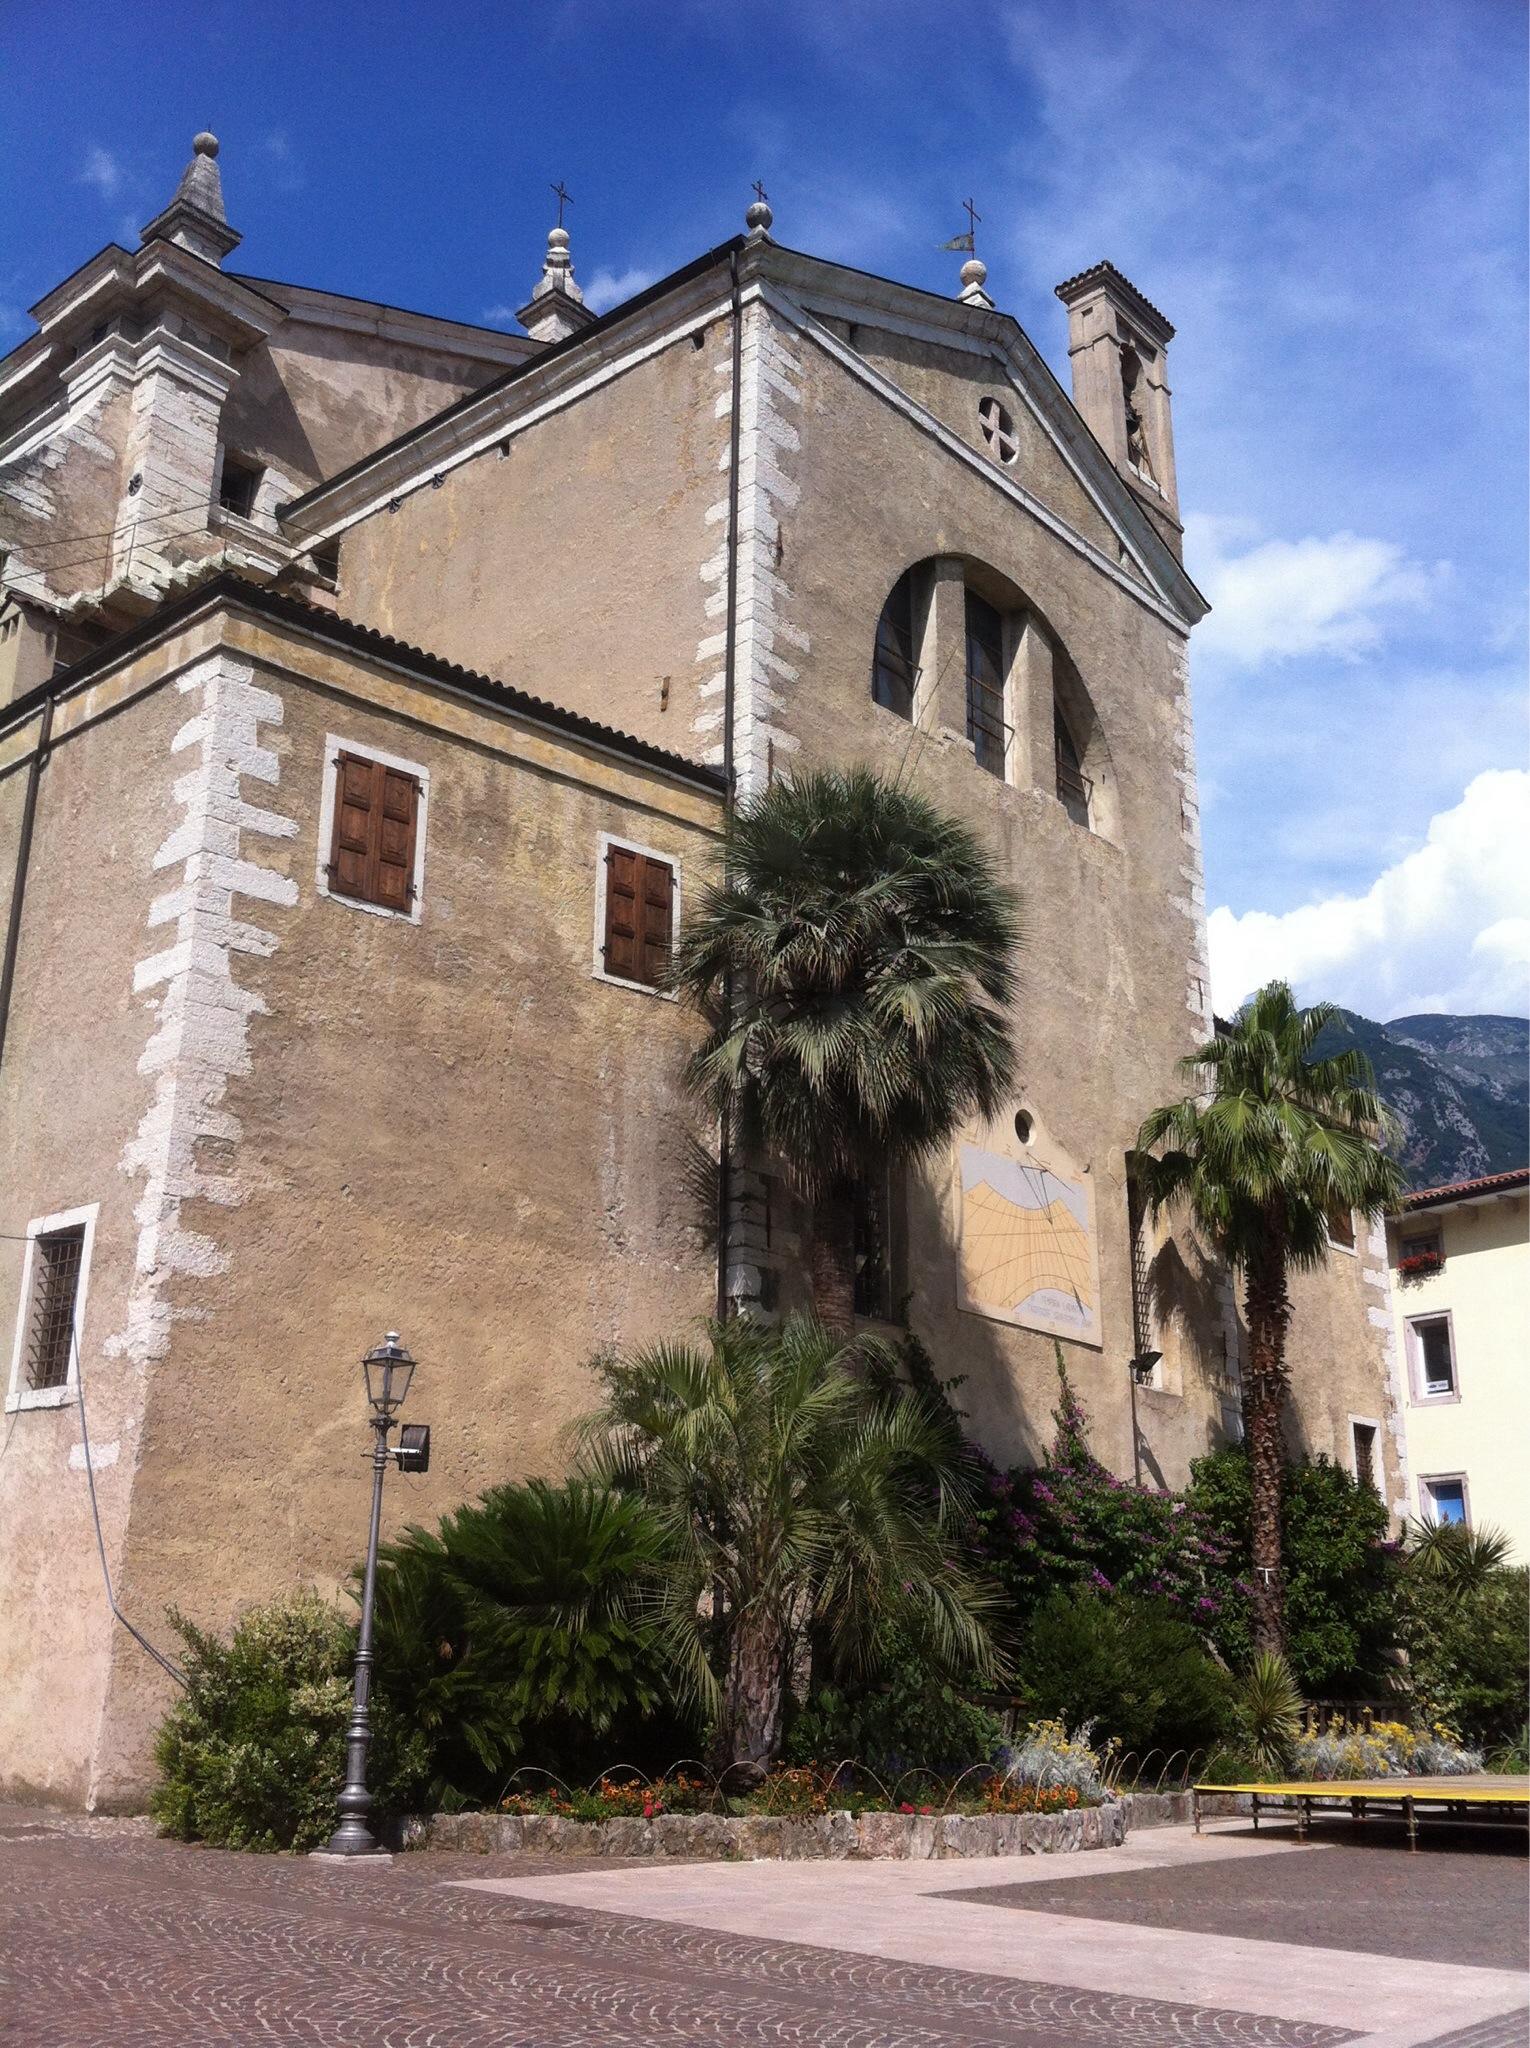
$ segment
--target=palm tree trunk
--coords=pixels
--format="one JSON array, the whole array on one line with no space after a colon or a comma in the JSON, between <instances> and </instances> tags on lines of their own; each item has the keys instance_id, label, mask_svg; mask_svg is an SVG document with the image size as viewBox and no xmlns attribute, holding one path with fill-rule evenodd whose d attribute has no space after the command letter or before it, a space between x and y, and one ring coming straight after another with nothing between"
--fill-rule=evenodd
<instances>
[{"instance_id":1,"label":"palm tree trunk","mask_svg":"<svg viewBox=\"0 0 1530 2048\"><path fill-rule=\"evenodd\" d=\"M1273 1229L1270 1240L1247 1265L1245 1304L1250 1343L1250 1378L1245 1393L1245 1427L1250 1458L1254 1641L1256 1649L1282 1655L1285 1647L1284 1598L1282 1571L1282 1512L1285 1477L1284 1408L1287 1389L1285 1349L1291 1309L1286 1283L1283 1249Z\"/></svg>"},{"instance_id":2,"label":"palm tree trunk","mask_svg":"<svg viewBox=\"0 0 1530 2048\"><path fill-rule=\"evenodd\" d=\"M847 1335L853 1332L855 1311L854 1210L850 1189L841 1187L828 1192L814 1206L811 1222L809 1268L814 1307L819 1318L830 1330Z\"/></svg>"},{"instance_id":3,"label":"palm tree trunk","mask_svg":"<svg viewBox=\"0 0 1530 2048\"><path fill-rule=\"evenodd\" d=\"M725 1766L743 1767L742 1776L757 1778L772 1764L780 1748L784 1702L784 1638L777 1618L765 1608L748 1608L737 1616L729 1644L727 1672L717 1738L719 1762Z\"/></svg>"}]
</instances>

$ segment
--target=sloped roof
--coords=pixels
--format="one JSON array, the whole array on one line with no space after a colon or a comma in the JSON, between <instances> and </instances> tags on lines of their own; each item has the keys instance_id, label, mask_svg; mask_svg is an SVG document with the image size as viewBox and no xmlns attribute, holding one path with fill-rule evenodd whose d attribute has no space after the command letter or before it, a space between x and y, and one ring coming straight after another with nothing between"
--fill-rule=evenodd
<instances>
[{"instance_id":1,"label":"sloped roof","mask_svg":"<svg viewBox=\"0 0 1530 2048\"><path fill-rule=\"evenodd\" d=\"M1458 1182L1410 1192L1403 1198L1402 1208L1408 1210L1446 1204L1530 1187L1530 1166Z\"/></svg>"}]
</instances>

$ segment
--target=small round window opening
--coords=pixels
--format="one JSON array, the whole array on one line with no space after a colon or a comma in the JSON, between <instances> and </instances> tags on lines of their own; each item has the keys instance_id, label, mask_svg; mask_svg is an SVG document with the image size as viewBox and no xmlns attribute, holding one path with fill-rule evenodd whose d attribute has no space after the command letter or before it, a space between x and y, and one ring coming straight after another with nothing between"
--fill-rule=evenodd
<instances>
[{"instance_id":1,"label":"small round window opening","mask_svg":"<svg viewBox=\"0 0 1530 2048\"><path fill-rule=\"evenodd\" d=\"M980 401L978 409L981 431L990 451L1002 464L1013 465L1018 452L1018 438L1015 431L1013 416L1000 400L992 396L986 396Z\"/></svg>"},{"instance_id":2,"label":"small round window opening","mask_svg":"<svg viewBox=\"0 0 1530 2048\"><path fill-rule=\"evenodd\" d=\"M1032 1133L1032 1118L1023 1109L1016 1113L1014 1120L1014 1127L1017 1138L1022 1144L1029 1144Z\"/></svg>"}]
</instances>

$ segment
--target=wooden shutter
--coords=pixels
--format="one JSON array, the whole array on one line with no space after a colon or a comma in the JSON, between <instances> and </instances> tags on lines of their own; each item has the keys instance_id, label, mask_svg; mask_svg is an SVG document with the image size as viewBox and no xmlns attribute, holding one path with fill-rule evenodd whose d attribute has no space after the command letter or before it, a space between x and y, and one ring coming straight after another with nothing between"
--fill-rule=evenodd
<instances>
[{"instance_id":1,"label":"wooden shutter","mask_svg":"<svg viewBox=\"0 0 1530 2048\"><path fill-rule=\"evenodd\" d=\"M650 986L660 986L668 971L672 939L672 903L674 872L672 864L613 844L608 850L603 958L607 973Z\"/></svg>"},{"instance_id":2,"label":"wooden shutter","mask_svg":"<svg viewBox=\"0 0 1530 2048\"><path fill-rule=\"evenodd\" d=\"M412 907L419 785L414 776L365 757L343 753L337 759L334 825L329 872L331 888L336 892L406 915Z\"/></svg>"}]
</instances>

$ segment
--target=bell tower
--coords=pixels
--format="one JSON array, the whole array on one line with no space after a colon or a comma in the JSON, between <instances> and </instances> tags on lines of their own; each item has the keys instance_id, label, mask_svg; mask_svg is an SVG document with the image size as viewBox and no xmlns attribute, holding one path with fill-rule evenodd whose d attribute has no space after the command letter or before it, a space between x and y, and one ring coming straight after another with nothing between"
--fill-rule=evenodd
<instances>
[{"instance_id":1,"label":"bell tower","mask_svg":"<svg viewBox=\"0 0 1530 2048\"><path fill-rule=\"evenodd\" d=\"M1075 406L1177 555L1181 546L1166 352L1176 330L1110 262L1100 262L1056 287L1056 294L1068 309L1070 362Z\"/></svg>"}]
</instances>

